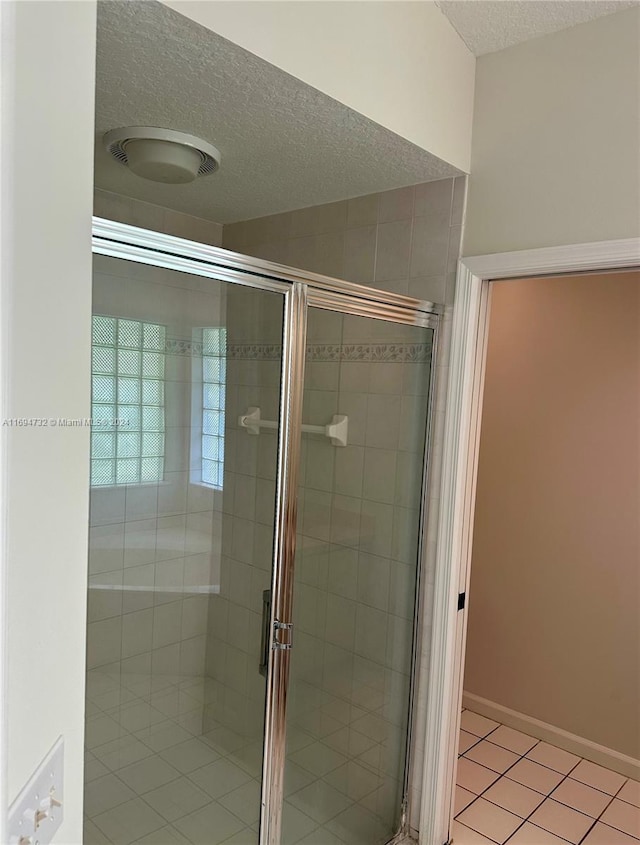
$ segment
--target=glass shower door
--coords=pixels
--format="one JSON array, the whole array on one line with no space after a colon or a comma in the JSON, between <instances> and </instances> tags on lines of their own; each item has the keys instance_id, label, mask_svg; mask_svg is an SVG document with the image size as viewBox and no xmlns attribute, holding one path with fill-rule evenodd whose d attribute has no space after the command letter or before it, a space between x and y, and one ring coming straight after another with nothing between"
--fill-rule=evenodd
<instances>
[{"instance_id":1,"label":"glass shower door","mask_svg":"<svg viewBox=\"0 0 640 845\"><path fill-rule=\"evenodd\" d=\"M289 684L282 843L289 845L383 845L399 831L405 785L415 603L418 589L419 538L433 329L310 308L308 322L293 610L294 633ZM307 429L333 422L341 425L341 441Z\"/></svg>"},{"instance_id":2,"label":"glass shower door","mask_svg":"<svg viewBox=\"0 0 640 845\"><path fill-rule=\"evenodd\" d=\"M91 470L84 845L181 842L214 845L382 845L392 839L404 817L423 489L434 320L407 301L378 302L365 291L338 292L339 285L277 280L225 266L223 254L213 256L220 266L163 248L162 236L117 230L117 224L99 224L94 271Z\"/></svg>"},{"instance_id":3,"label":"glass shower door","mask_svg":"<svg viewBox=\"0 0 640 845\"><path fill-rule=\"evenodd\" d=\"M271 585L272 571L284 294L251 287L96 254L93 284L93 323L91 491L89 567L85 794L85 845L96 843L258 843L266 682L258 667L262 659L263 593ZM275 426L258 438L239 426L239 418L254 406Z\"/></svg>"}]
</instances>

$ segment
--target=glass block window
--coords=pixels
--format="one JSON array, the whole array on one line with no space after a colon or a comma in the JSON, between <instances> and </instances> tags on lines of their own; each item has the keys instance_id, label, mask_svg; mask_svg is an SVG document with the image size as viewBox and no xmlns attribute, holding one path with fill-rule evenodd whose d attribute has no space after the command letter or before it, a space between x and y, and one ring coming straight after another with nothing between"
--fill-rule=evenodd
<instances>
[{"instance_id":1,"label":"glass block window","mask_svg":"<svg viewBox=\"0 0 640 845\"><path fill-rule=\"evenodd\" d=\"M165 424L164 400L165 358L165 326L105 316L94 315L92 319L92 399L91 486L98 486L158 482L164 477Z\"/></svg>"},{"instance_id":2,"label":"glass block window","mask_svg":"<svg viewBox=\"0 0 640 845\"><path fill-rule=\"evenodd\" d=\"M199 373L194 366L194 388L197 393L195 405L195 410L201 413L201 426L198 443L192 443L192 455L196 459L199 470L191 480L219 489L223 487L226 362L226 329L221 327L197 329L195 340L202 342L202 354Z\"/></svg>"}]
</instances>

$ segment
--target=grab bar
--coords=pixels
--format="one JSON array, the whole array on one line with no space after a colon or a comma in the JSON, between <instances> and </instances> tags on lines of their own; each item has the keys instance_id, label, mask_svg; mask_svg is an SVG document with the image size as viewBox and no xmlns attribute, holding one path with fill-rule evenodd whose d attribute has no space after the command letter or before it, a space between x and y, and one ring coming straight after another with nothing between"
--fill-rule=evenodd
<instances>
[{"instance_id":1,"label":"grab bar","mask_svg":"<svg viewBox=\"0 0 640 845\"><path fill-rule=\"evenodd\" d=\"M348 441L348 416L342 415L334 415L330 423L326 425L313 425L303 424L301 431L326 436L331 440L331 445L345 447ZM260 428L271 429L278 429L278 421L261 420L261 409L257 407L249 407L246 413L238 417L238 425L246 430L250 435L259 435Z\"/></svg>"}]
</instances>

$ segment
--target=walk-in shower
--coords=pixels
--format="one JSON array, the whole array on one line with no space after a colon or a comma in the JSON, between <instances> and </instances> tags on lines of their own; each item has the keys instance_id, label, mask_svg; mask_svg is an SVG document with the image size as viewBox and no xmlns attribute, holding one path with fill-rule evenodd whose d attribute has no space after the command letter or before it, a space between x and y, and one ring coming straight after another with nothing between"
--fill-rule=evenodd
<instances>
[{"instance_id":1,"label":"walk-in shower","mask_svg":"<svg viewBox=\"0 0 640 845\"><path fill-rule=\"evenodd\" d=\"M94 223L91 492L86 746L85 843L206 843L210 845L384 845L405 822L410 727L432 365L438 317L431 305L406 297L297 271L225 251L98 219Z\"/></svg>"}]
</instances>

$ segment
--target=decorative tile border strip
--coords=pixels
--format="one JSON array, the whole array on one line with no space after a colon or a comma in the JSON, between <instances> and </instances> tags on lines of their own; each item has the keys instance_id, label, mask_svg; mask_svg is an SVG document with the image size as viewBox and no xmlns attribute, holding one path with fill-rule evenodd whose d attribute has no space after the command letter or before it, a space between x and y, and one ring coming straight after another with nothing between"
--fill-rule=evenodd
<instances>
[{"instance_id":1,"label":"decorative tile border strip","mask_svg":"<svg viewBox=\"0 0 640 845\"><path fill-rule=\"evenodd\" d=\"M182 356L198 355L202 355L203 349L203 345L201 341L195 341L184 339L168 338L165 342L165 346L164 350L166 354L170 354Z\"/></svg>"},{"instance_id":2,"label":"decorative tile border strip","mask_svg":"<svg viewBox=\"0 0 640 845\"><path fill-rule=\"evenodd\" d=\"M431 360L432 347L431 343L418 344L315 344L307 346L306 354L308 362L383 362L412 363L427 362ZM227 354L228 359L247 360L279 360L281 356L281 349L280 345L264 344L233 344L228 347Z\"/></svg>"},{"instance_id":3,"label":"decorative tile border strip","mask_svg":"<svg viewBox=\"0 0 640 845\"><path fill-rule=\"evenodd\" d=\"M227 359L250 360L280 360L282 355L282 347L278 344L228 344L227 349Z\"/></svg>"},{"instance_id":4,"label":"decorative tile border strip","mask_svg":"<svg viewBox=\"0 0 640 845\"><path fill-rule=\"evenodd\" d=\"M387 344L313 344L307 346L306 354L308 362L375 362L414 363L427 362L431 360L432 347L430 343L416 344ZM233 360L267 360L276 361L281 359L282 347L278 344L228 344L226 358ZM181 356L203 355L203 342L170 338L165 341L165 353Z\"/></svg>"},{"instance_id":5,"label":"decorative tile border strip","mask_svg":"<svg viewBox=\"0 0 640 845\"><path fill-rule=\"evenodd\" d=\"M307 361L320 361L324 362L337 361L341 361L341 353L342 347L339 345L330 345L316 344L314 345L307 345L306 350L306 357Z\"/></svg>"}]
</instances>

